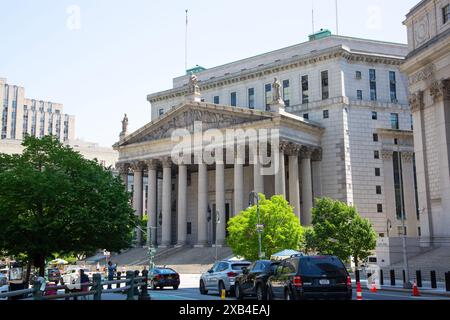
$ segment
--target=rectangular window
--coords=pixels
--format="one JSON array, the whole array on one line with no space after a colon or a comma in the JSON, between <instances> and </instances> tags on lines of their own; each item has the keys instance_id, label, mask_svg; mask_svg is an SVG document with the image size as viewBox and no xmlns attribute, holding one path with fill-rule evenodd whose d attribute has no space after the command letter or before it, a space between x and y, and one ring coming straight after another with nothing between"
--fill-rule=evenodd
<instances>
[{"instance_id":1,"label":"rectangular window","mask_svg":"<svg viewBox=\"0 0 450 320\"><path fill-rule=\"evenodd\" d=\"M377 112L372 112L372 120L378 120L378 116Z\"/></svg>"},{"instance_id":2,"label":"rectangular window","mask_svg":"<svg viewBox=\"0 0 450 320\"><path fill-rule=\"evenodd\" d=\"M410 116L411 128L412 132L414 130L414 126L413 115L411 114Z\"/></svg>"},{"instance_id":3,"label":"rectangular window","mask_svg":"<svg viewBox=\"0 0 450 320\"><path fill-rule=\"evenodd\" d=\"M159 109L159 116L162 116L164 113L164 109L160 108L162 109Z\"/></svg>"},{"instance_id":4,"label":"rectangular window","mask_svg":"<svg viewBox=\"0 0 450 320\"><path fill-rule=\"evenodd\" d=\"M363 100L363 91L361 90L357 90L357 99L359 100Z\"/></svg>"},{"instance_id":5,"label":"rectangular window","mask_svg":"<svg viewBox=\"0 0 450 320\"><path fill-rule=\"evenodd\" d=\"M390 119L391 123L391 128L395 130L399 130L399 115L396 113L391 113Z\"/></svg>"},{"instance_id":6,"label":"rectangular window","mask_svg":"<svg viewBox=\"0 0 450 320\"><path fill-rule=\"evenodd\" d=\"M329 117L329 110L324 110L323 113L323 117L324 119L328 119Z\"/></svg>"},{"instance_id":7,"label":"rectangular window","mask_svg":"<svg viewBox=\"0 0 450 320\"><path fill-rule=\"evenodd\" d=\"M390 71L389 73L390 87L390 98L392 103L396 103L398 102L397 98L396 79L396 74L394 71Z\"/></svg>"},{"instance_id":8,"label":"rectangular window","mask_svg":"<svg viewBox=\"0 0 450 320\"><path fill-rule=\"evenodd\" d=\"M401 153L395 152L393 154L393 161L394 181L395 195L396 213L397 219L400 220L402 219L402 211L406 220L406 216L404 214L405 203L404 200L404 192L402 172L402 168Z\"/></svg>"},{"instance_id":9,"label":"rectangular window","mask_svg":"<svg viewBox=\"0 0 450 320\"><path fill-rule=\"evenodd\" d=\"M376 134L373 134L373 140L374 142L378 142L379 141L379 137L378 134L374 133Z\"/></svg>"},{"instance_id":10,"label":"rectangular window","mask_svg":"<svg viewBox=\"0 0 450 320\"><path fill-rule=\"evenodd\" d=\"M214 104L220 104L220 97L218 96L214 96L213 101Z\"/></svg>"},{"instance_id":11,"label":"rectangular window","mask_svg":"<svg viewBox=\"0 0 450 320\"><path fill-rule=\"evenodd\" d=\"M374 151L374 159L380 159L380 155L379 151Z\"/></svg>"},{"instance_id":12,"label":"rectangular window","mask_svg":"<svg viewBox=\"0 0 450 320\"><path fill-rule=\"evenodd\" d=\"M371 69L369 70L370 88L370 98L372 101L376 101L377 99L377 92L376 77L376 73L375 69Z\"/></svg>"},{"instance_id":13,"label":"rectangular window","mask_svg":"<svg viewBox=\"0 0 450 320\"><path fill-rule=\"evenodd\" d=\"M379 168L375 168L375 175L376 177L380 177L381 175L381 169Z\"/></svg>"},{"instance_id":14,"label":"rectangular window","mask_svg":"<svg viewBox=\"0 0 450 320\"><path fill-rule=\"evenodd\" d=\"M309 103L309 82L308 77L306 74L304 77L303 75L301 79L302 93L302 104L306 104Z\"/></svg>"},{"instance_id":15,"label":"rectangular window","mask_svg":"<svg viewBox=\"0 0 450 320\"><path fill-rule=\"evenodd\" d=\"M307 120L309 120L309 115L310 114L306 113L304 115L303 113L303 118Z\"/></svg>"},{"instance_id":16,"label":"rectangular window","mask_svg":"<svg viewBox=\"0 0 450 320\"><path fill-rule=\"evenodd\" d=\"M271 91L272 93L272 85L270 84L266 84L265 87L265 99L266 111L269 111L270 109L270 105L272 98Z\"/></svg>"},{"instance_id":17,"label":"rectangular window","mask_svg":"<svg viewBox=\"0 0 450 320\"><path fill-rule=\"evenodd\" d=\"M232 92L230 97L230 101L231 105L232 106L236 107L237 105L237 94L236 92Z\"/></svg>"},{"instance_id":18,"label":"rectangular window","mask_svg":"<svg viewBox=\"0 0 450 320\"><path fill-rule=\"evenodd\" d=\"M361 78L362 80L362 72L360 71L356 71L356 76L355 74L356 79L360 80Z\"/></svg>"},{"instance_id":19,"label":"rectangular window","mask_svg":"<svg viewBox=\"0 0 450 320\"><path fill-rule=\"evenodd\" d=\"M283 83L283 99L285 103L285 106L288 107L290 106L290 81L288 80L284 80Z\"/></svg>"},{"instance_id":20,"label":"rectangular window","mask_svg":"<svg viewBox=\"0 0 450 320\"><path fill-rule=\"evenodd\" d=\"M193 223L189 222L187 224L187 234L190 235L192 234L192 224Z\"/></svg>"},{"instance_id":21,"label":"rectangular window","mask_svg":"<svg viewBox=\"0 0 450 320\"><path fill-rule=\"evenodd\" d=\"M377 212L379 213L383 213L383 205L381 204L377 204Z\"/></svg>"},{"instance_id":22,"label":"rectangular window","mask_svg":"<svg viewBox=\"0 0 450 320\"><path fill-rule=\"evenodd\" d=\"M328 71L323 71L321 74L322 93L322 100L325 100L329 98L329 84Z\"/></svg>"},{"instance_id":23,"label":"rectangular window","mask_svg":"<svg viewBox=\"0 0 450 320\"><path fill-rule=\"evenodd\" d=\"M450 5L446 5L446 6L442 8L443 18L443 24L445 24L449 21L450 17Z\"/></svg>"},{"instance_id":24,"label":"rectangular window","mask_svg":"<svg viewBox=\"0 0 450 320\"><path fill-rule=\"evenodd\" d=\"M255 107L255 92L254 88L249 88L248 91L248 106L250 109L254 109Z\"/></svg>"},{"instance_id":25,"label":"rectangular window","mask_svg":"<svg viewBox=\"0 0 450 320\"><path fill-rule=\"evenodd\" d=\"M376 193L377 195L381 195L382 193L382 187L380 186L376 186Z\"/></svg>"}]
</instances>

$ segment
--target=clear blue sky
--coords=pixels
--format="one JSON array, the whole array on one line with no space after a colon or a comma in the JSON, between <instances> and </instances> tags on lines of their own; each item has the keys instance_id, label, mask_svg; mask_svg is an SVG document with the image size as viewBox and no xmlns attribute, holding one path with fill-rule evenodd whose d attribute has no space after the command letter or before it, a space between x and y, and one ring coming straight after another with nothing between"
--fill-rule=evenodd
<instances>
[{"instance_id":1,"label":"clear blue sky","mask_svg":"<svg viewBox=\"0 0 450 320\"><path fill-rule=\"evenodd\" d=\"M128 113L131 130L135 130L150 121L150 105L146 100L146 94L172 88L172 78L184 74L185 9L189 9L189 65L199 64L207 68L306 41L312 30L311 15L312 0L247 1L239 0L131 0L127 1L111 0L0 0L0 77L8 77L9 83L25 86L27 97L64 103L65 112L76 116L76 133L77 137L109 146L118 140L123 114ZM340 22L340 34L350 36L406 43L406 30L402 23L407 13L419 0L339 0ZM335 32L335 0L314 0L316 29L328 28ZM77 20L77 7L80 14Z\"/></svg>"}]
</instances>

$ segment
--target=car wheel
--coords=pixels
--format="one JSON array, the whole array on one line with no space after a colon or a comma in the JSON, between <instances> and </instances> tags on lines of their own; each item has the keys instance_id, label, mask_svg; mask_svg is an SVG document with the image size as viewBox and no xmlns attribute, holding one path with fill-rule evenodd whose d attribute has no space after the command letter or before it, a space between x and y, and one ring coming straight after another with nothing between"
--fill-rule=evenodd
<instances>
[{"instance_id":1,"label":"car wheel","mask_svg":"<svg viewBox=\"0 0 450 320\"><path fill-rule=\"evenodd\" d=\"M267 299L267 295L264 291L263 285L259 284L256 289L256 296L258 301L263 301Z\"/></svg>"},{"instance_id":2,"label":"car wheel","mask_svg":"<svg viewBox=\"0 0 450 320\"><path fill-rule=\"evenodd\" d=\"M160 290L164 290L164 287L162 286L159 287Z\"/></svg>"},{"instance_id":3,"label":"car wheel","mask_svg":"<svg viewBox=\"0 0 450 320\"><path fill-rule=\"evenodd\" d=\"M239 284L236 284L235 289L235 296L237 300L243 300L243 296L241 288Z\"/></svg>"},{"instance_id":4,"label":"car wheel","mask_svg":"<svg viewBox=\"0 0 450 320\"><path fill-rule=\"evenodd\" d=\"M200 280L200 292L203 296L204 295L208 294L208 290L206 290L203 280Z\"/></svg>"},{"instance_id":5,"label":"car wheel","mask_svg":"<svg viewBox=\"0 0 450 320\"><path fill-rule=\"evenodd\" d=\"M175 290L178 290L179 287L177 286L173 286L174 291Z\"/></svg>"},{"instance_id":6,"label":"car wheel","mask_svg":"<svg viewBox=\"0 0 450 320\"><path fill-rule=\"evenodd\" d=\"M222 291L224 290L226 290L224 283L221 281L220 280L218 287L219 294L222 295ZM225 291L225 296L227 296L227 292Z\"/></svg>"}]
</instances>

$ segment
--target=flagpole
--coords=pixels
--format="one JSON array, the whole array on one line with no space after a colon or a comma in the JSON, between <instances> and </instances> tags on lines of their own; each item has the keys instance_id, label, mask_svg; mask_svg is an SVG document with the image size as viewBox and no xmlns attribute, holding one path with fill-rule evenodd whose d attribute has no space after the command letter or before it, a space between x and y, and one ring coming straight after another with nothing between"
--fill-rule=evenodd
<instances>
[{"instance_id":1,"label":"flagpole","mask_svg":"<svg viewBox=\"0 0 450 320\"><path fill-rule=\"evenodd\" d=\"M335 0L336 14L336 34L339 35L339 22L338 13L339 15L338 8L338 0Z\"/></svg>"},{"instance_id":2,"label":"flagpole","mask_svg":"<svg viewBox=\"0 0 450 320\"><path fill-rule=\"evenodd\" d=\"M185 10L186 14L186 23L185 40L185 72L187 71L188 67L188 9Z\"/></svg>"}]
</instances>

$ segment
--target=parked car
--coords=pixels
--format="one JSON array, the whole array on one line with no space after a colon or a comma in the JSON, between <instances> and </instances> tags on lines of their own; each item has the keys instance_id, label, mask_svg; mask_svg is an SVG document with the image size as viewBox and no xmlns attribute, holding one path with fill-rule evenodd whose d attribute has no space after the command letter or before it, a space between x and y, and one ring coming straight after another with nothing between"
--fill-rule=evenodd
<instances>
[{"instance_id":1,"label":"parked car","mask_svg":"<svg viewBox=\"0 0 450 320\"><path fill-rule=\"evenodd\" d=\"M9 288L8 279L6 275L2 273L0 273L0 293L5 293L9 292ZM7 300L7 298L0 298L0 300Z\"/></svg>"},{"instance_id":2,"label":"parked car","mask_svg":"<svg viewBox=\"0 0 450 320\"><path fill-rule=\"evenodd\" d=\"M174 270L170 268L155 268L150 270L148 275L149 283L150 287L154 290L158 288L162 289L166 287L171 287L175 290L178 290L180 283L180 275Z\"/></svg>"},{"instance_id":3,"label":"parked car","mask_svg":"<svg viewBox=\"0 0 450 320\"><path fill-rule=\"evenodd\" d=\"M235 295L238 300L240 300L248 296L255 297L259 300L265 300L267 295L266 292L266 287L268 278L273 274L276 268L280 263L279 261L261 260L253 263L247 268L243 268L243 274L236 277L235 282Z\"/></svg>"},{"instance_id":4,"label":"parked car","mask_svg":"<svg viewBox=\"0 0 450 320\"><path fill-rule=\"evenodd\" d=\"M227 295L232 294L234 295L235 291L234 287L236 277L243 273L243 268L248 267L251 263L247 261L233 261L225 260L216 263L211 269L201 275L199 288L201 294L206 295L210 291L218 291L220 294L224 289Z\"/></svg>"},{"instance_id":5,"label":"parked car","mask_svg":"<svg viewBox=\"0 0 450 320\"><path fill-rule=\"evenodd\" d=\"M62 285L66 285L69 291L72 290L80 290L81 286L80 281L80 270L83 269L85 272L85 274L89 274L90 270L86 268L80 268L82 267L76 266L71 266L69 267L68 267L65 273L62 277Z\"/></svg>"},{"instance_id":6,"label":"parked car","mask_svg":"<svg viewBox=\"0 0 450 320\"><path fill-rule=\"evenodd\" d=\"M352 300L352 288L351 279L347 270L341 260L335 256L294 256L285 260L277 267L274 275L270 276L267 282L267 296L268 300L274 300L278 299L287 300L318 299L337 299Z\"/></svg>"},{"instance_id":7,"label":"parked car","mask_svg":"<svg viewBox=\"0 0 450 320\"><path fill-rule=\"evenodd\" d=\"M53 282L54 284L58 285L59 283L62 279L61 273L59 269L55 268L49 268L47 271L47 278L49 282Z\"/></svg>"}]
</instances>

